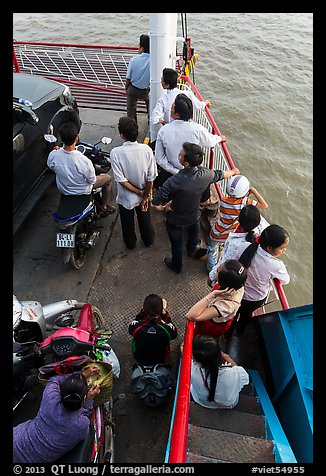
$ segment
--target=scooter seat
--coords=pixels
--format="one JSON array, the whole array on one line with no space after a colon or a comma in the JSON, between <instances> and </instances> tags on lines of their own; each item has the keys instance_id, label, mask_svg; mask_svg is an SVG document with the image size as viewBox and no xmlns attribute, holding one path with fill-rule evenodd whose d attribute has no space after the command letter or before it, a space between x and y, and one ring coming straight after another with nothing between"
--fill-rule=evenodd
<instances>
[{"instance_id":1,"label":"scooter seat","mask_svg":"<svg viewBox=\"0 0 326 476\"><path fill-rule=\"evenodd\" d=\"M72 463L86 463L91 462L91 454L93 439L93 431L90 426L88 433L85 439L74 447L73 449L66 453L64 455L54 462L55 464Z\"/></svg>"},{"instance_id":2,"label":"scooter seat","mask_svg":"<svg viewBox=\"0 0 326 476\"><path fill-rule=\"evenodd\" d=\"M60 201L58 209L55 215L60 220L69 219L83 213L82 212L92 203L92 195L65 195L61 194Z\"/></svg>"}]
</instances>

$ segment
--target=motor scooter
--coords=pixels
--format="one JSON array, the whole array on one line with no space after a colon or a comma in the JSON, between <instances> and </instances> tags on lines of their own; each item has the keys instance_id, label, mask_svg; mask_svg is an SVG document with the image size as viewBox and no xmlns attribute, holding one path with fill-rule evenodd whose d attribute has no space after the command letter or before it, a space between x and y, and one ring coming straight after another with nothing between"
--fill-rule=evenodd
<instances>
[{"instance_id":1,"label":"motor scooter","mask_svg":"<svg viewBox=\"0 0 326 476\"><path fill-rule=\"evenodd\" d=\"M102 226L97 223L101 219L102 193L101 187L92 190L91 195L65 195L61 194L58 208L56 212L52 215L59 230L56 235L56 247L61 248L62 252L63 262L65 264L69 263L74 269L79 270L84 266L86 258L86 252L94 247L99 238ZM104 173L108 173L111 167L109 153L102 150L98 145L100 142L107 145L113 140L107 137L103 137L100 141L94 144L79 141L75 148L92 161L96 174ZM47 140L54 142L55 136L47 135Z\"/></svg>"},{"instance_id":2,"label":"motor scooter","mask_svg":"<svg viewBox=\"0 0 326 476\"><path fill-rule=\"evenodd\" d=\"M43 342L28 342L20 343L20 348L16 350L16 356L22 363L26 362L31 365L37 365L38 375L47 376L56 374L70 373L81 368L86 362L105 362L112 370L111 375L119 376L120 370L119 361L108 340L112 332L98 327L94 318L92 306L87 303L82 306L76 327L69 326L58 329L47 337ZM112 414L113 406L112 392L99 404L94 406L91 412L89 433L86 439L66 454L60 458L60 463L93 463L114 462L114 447L113 443L114 433L114 426Z\"/></svg>"},{"instance_id":3,"label":"motor scooter","mask_svg":"<svg viewBox=\"0 0 326 476\"><path fill-rule=\"evenodd\" d=\"M35 370L41 362L35 357L22 359L19 352L24 344L24 343L43 342L50 333L60 328L77 325L78 317L78 313L83 307L85 303L72 299L68 299L43 305L39 302L34 300L26 301L21 301L13 294L13 409L15 411L20 406L22 402L28 398L33 398L33 394L31 390L37 382L37 373ZM104 319L98 307L92 306L92 314L93 320L98 328L103 328L104 324Z\"/></svg>"}]
</instances>

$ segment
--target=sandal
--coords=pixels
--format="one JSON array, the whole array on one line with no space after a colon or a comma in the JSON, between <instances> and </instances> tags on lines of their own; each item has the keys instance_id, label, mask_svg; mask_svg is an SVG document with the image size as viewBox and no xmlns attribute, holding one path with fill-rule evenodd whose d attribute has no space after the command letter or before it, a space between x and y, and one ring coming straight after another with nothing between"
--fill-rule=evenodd
<instances>
[{"instance_id":1,"label":"sandal","mask_svg":"<svg viewBox=\"0 0 326 476\"><path fill-rule=\"evenodd\" d=\"M103 205L99 211L100 217L105 217L116 212L116 209L114 207L107 205Z\"/></svg>"}]
</instances>

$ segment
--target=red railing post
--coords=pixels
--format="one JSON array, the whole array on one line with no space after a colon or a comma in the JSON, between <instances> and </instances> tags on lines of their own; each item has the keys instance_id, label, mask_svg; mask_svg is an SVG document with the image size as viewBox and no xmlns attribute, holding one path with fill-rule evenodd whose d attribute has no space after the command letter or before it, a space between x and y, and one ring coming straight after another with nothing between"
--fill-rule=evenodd
<instances>
[{"instance_id":1,"label":"red railing post","mask_svg":"<svg viewBox=\"0 0 326 476\"><path fill-rule=\"evenodd\" d=\"M168 463L182 463L186 462L186 458L188 439L188 425L190 406L190 390L191 370L192 348L192 344L194 332L194 322L188 320L185 335L179 379L179 387L171 436L169 458Z\"/></svg>"},{"instance_id":2,"label":"red railing post","mask_svg":"<svg viewBox=\"0 0 326 476\"><path fill-rule=\"evenodd\" d=\"M20 70L16 55L14 48L13 49L13 63L15 67L15 72L18 73L20 72Z\"/></svg>"}]
</instances>

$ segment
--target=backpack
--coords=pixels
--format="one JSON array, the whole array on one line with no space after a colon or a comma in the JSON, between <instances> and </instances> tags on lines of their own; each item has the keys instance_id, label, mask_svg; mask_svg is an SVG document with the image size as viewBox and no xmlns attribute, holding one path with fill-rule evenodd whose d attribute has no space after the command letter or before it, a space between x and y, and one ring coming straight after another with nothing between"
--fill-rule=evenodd
<instances>
[{"instance_id":1,"label":"backpack","mask_svg":"<svg viewBox=\"0 0 326 476\"><path fill-rule=\"evenodd\" d=\"M173 380L170 366L159 364L154 365L137 365L133 371L131 377L131 387L135 395L142 400L145 405L152 407L156 407L162 404L166 399L169 391L173 386Z\"/></svg>"}]
</instances>

